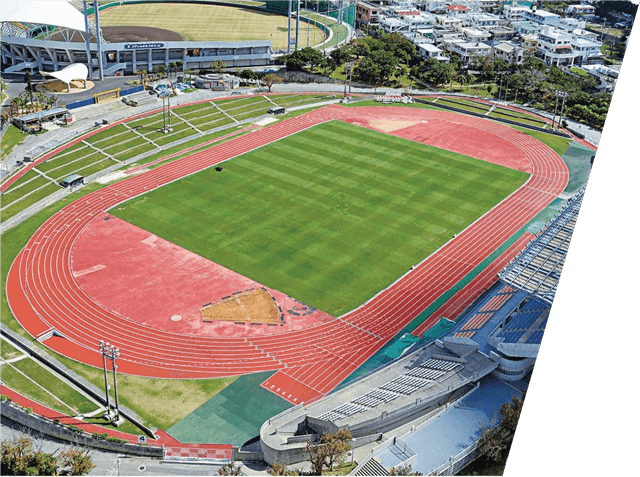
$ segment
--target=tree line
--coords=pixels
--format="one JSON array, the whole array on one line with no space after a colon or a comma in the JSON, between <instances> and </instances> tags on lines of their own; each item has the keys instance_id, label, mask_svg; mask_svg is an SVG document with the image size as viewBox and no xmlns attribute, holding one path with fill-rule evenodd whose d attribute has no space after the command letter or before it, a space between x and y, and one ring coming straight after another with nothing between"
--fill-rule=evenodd
<instances>
[{"instance_id":1,"label":"tree line","mask_svg":"<svg viewBox=\"0 0 640 477\"><path fill-rule=\"evenodd\" d=\"M565 116L597 128L603 127L612 97L611 93L597 92L595 79L589 75L578 76L554 66L549 66L528 52L521 65L509 64L502 60L486 56L477 56L468 64L464 64L455 52L443 52L449 58L449 62L441 62L433 58L425 59L418 53L415 45L399 33L386 34L374 29L374 35L361 39L355 39L335 49L327 57L319 50L309 47L294 52L281 58L287 70L313 72L331 75L339 65L353 61L353 80L379 87L398 87L403 76L411 82L440 89L452 88L455 81L465 88L474 87L473 94L486 91L495 98L528 105L552 113L556 107L556 90L568 93L565 106Z\"/></svg>"}]
</instances>

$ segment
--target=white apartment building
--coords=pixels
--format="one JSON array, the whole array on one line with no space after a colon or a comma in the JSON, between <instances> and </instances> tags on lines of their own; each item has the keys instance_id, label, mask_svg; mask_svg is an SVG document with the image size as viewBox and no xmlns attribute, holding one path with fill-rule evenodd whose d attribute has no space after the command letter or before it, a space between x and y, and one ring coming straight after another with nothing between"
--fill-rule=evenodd
<instances>
[{"instance_id":1,"label":"white apartment building","mask_svg":"<svg viewBox=\"0 0 640 477\"><path fill-rule=\"evenodd\" d=\"M441 0L427 0L420 3L422 7L426 12L437 13L444 13L448 2Z\"/></svg>"},{"instance_id":2,"label":"white apartment building","mask_svg":"<svg viewBox=\"0 0 640 477\"><path fill-rule=\"evenodd\" d=\"M502 60L509 64L520 64L523 62L526 50L521 46L517 45L512 42L501 42L493 45L491 48L491 55L493 58Z\"/></svg>"},{"instance_id":3,"label":"white apartment building","mask_svg":"<svg viewBox=\"0 0 640 477\"><path fill-rule=\"evenodd\" d=\"M500 22L500 18L496 15L483 13L481 14L474 14L468 16L470 25L476 28L484 28L488 29L497 27Z\"/></svg>"},{"instance_id":4,"label":"white apartment building","mask_svg":"<svg viewBox=\"0 0 640 477\"><path fill-rule=\"evenodd\" d=\"M543 25L547 25L554 26L558 24L561 17L557 14L543 10L533 10L525 15L525 19L529 20L536 23Z\"/></svg>"},{"instance_id":5,"label":"white apartment building","mask_svg":"<svg viewBox=\"0 0 640 477\"><path fill-rule=\"evenodd\" d=\"M391 33L405 31L409 31L409 23L399 18L393 17L381 17L379 23L380 27L387 33Z\"/></svg>"},{"instance_id":6,"label":"white apartment building","mask_svg":"<svg viewBox=\"0 0 640 477\"><path fill-rule=\"evenodd\" d=\"M423 58L428 59L432 58L440 62L449 62L450 58L443 54L443 50L432 44L428 43L422 43L417 46L419 52Z\"/></svg>"},{"instance_id":7,"label":"white apartment building","mask_svg":"<svg viewBox=\"0 0 640 477\"><path fill-rule=\"evenodd\" d=\"M569 15L578 15L588 17L595 15L596 10L594 6L590 5L570 5L565 9L565 13Z\"/></svg>"},{"instance_id":8,"label":"white apartment building","mask_svg":"<svg viewBox=\"0 0 640 477\"><path fill-rule=\"evenodd\" d=\"M531 9L525 6L521 5L505 5L503 8L503 14L504 18L510 22L516 21L520 21L524 20L526 15L531 13Z\"/></svg>"},{"instance_id":9,"label":"white apartment building","mask_svg":"<svg viewBox=\"0 0 640 477\"><path fill-rule=\"evenodd\" d=\"M462 32L465 39L472 42L482 42L490 39L491 33L485 30L480 29L476 28L468 27L466 28L462 28Z\"/></svg>"},{"instance_id":10,"label":"white apartment building","mask_svg":"<svg viewBox=\"0 0 640 477\"><path fill-rule=\"evenodd\" d=\"M488 56L491 52L491 47L485 43L479 42L453 41L448 44L448 50L459 55L463 64L468 65L473 58L479 56Z\"/></svg>"},{"instance_id":11,"label":"white apartment building","mask_svg":"<svg viewBox=\"0 0 640 477\"><path fill-rule=\"evenodd\" d=\"M582 38L576 35L572 35L571 45L574 52L580 55L580 64L588 62L590 59L601 58L602 54L600 48L603 44L601 42L590 39Z\"/></svg>"},{"instance_id":12,"label":"white apartment building","mask_svg":"<svg viewBox=\"0 0 640 477\"><path fill-rule=\"evenodd\" d=\"M573 66L577 58L583 55L579 52L575 52L572 45L573 37L571 34L559 29L547 26L544 30L538 33L538 42L536 51L536 55L549 65L564 65Z\"/></svg>"},{"instance_id":13,"label":"white apartment building","mask_svg":"<svg viewBox=\"0 0 640 477\"><path fill-rule=\"evenodd\" d=\"M462 20L448 15L435 15L435 25L442 27L446 29L454 29L461 28L463 24Z\"/></svg>"}]
</instances>

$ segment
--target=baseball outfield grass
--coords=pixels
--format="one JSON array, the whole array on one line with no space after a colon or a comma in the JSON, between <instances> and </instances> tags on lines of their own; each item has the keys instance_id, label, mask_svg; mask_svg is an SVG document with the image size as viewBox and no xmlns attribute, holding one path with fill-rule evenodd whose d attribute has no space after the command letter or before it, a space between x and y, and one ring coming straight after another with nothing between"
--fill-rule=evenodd
<instances>
[{"instance_id":1,"label":"baseball outfield grass","mask_svg":"<svg viewBox=\"0 0 640 477\"><path fill-rule=\"evenodd\" d=\"M167 185L112 209L111 213L144 229L268 286L336 316L355 308L387 286L527 181L527 174L454 153L341 122L333 121L316 126L227 162L222 173L212 168Z\"/></svg>"},{"instance_id":2,"label":"baseball outfield grass","mask_svg":"<svg viewBox=\"0 0 640 477\"><path fill-rule=\"evenodd\" d=\"M113 7L100 12L101 26L139 26L161 28L173 31L181 35L187 41L225 41L272 40L272 49L285 49L287 44L287 26L288 20L286 16L271 14L228 6L193 4L160 3L156 4L132 4ZM305 47L307 37L318 40L312 46L323 41L324 37L320 29L300 21L299 30L299 38L304 39Z\"/></svg>"}]
</instances>

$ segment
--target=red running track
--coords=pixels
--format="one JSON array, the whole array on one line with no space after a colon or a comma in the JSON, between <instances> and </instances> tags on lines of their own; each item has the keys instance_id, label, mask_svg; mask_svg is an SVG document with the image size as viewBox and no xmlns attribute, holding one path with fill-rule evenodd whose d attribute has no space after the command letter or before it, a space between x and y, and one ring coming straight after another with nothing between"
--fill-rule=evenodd
<instances>
[{"instance_id":1,"label":"red running track","mask_svg":"<svg viewBox=\"0 0 640 477\"><path fill-rule=\"evenodd\" d=\"M64 336L45 339L44 344L56 352L96 367L102 364L96 348L100 339L108 340L120 348L120 371L129 374L170 378L203 378L235 375L270 370L282 370L263 384L268 390L273 382L282 383L271 389L294 404L315 399L327 393L377 351L423 310L475 267L561 193L568 182L568 172L561 158L545 145L525 134L488 120L441 111L384 107L385 118L393 120L438 119L467 125L506 140L520 149L531 162L532 175L527 183L422 262L412 271L357 309L329 323L272 337L222 338L194 337L153 329L106 311L84 294L74 280L70 262L71 249L77 236L94 218L119 203L173 181L325 121L337 119L353 122L369 117L379 117L379 108L348 108L330 106L273 125L88 194L62 209L40 227L13 263L7 281L7 293L12 311L23 327L35 338L53 327Z\"/></svg>"}]
</instances>

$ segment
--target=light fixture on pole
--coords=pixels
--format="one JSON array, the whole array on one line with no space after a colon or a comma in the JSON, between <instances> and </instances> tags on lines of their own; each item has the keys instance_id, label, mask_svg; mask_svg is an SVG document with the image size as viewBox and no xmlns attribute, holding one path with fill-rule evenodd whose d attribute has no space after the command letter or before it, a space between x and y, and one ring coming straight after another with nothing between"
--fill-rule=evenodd
<instances>
[{"instance_id":1,"label":"light fixture on pole","mask_svg":"<svg viewBox=\"0 0 640 477\"><path fill-rule=\"evenodd\" d=\"M560 91L560 96L562 99L562 103L560 115L560 118L558 122L558 129L561 127L562 123L563 112L565 103L565 101L568 97L570 95L566 92L562 91L561 93Z\"/></svg>"},{"instance_id":2,"label":"light fixture on pole","mask_svg":"<svg viewBox=\"0 0 640 477\"><path fill-rule=\"evenodd\" d=\"M119 413L119 404L117 390L117 376L116 378L117 369L116 360L119 356L119 349L107 342L100 340L99 344L99 348L103 358L104 375L107 406L107 412L104 417L107 419L117 426L118 426L124 422ZM106 360L111 359L114 376L115 411L113 415L111 415L110 402L108 389L107 370Z\"/></svg>"},{"instance_id":3,"label":"light fixture on pole","mask_svg":"<svg viewBox=\"0 0 640 477\"><path fill-rule=\"evenodd\" d=\"M168 87L167 89L160 92L158 96L162 98L163 102L163 125L162 132L167 133L172 131L171 125L170 110L169 96L171 95L171 91ZM165 98L167 102L167 106L165 110Z\"/></svg>"},{"instance_id":4,"label":"light fixture on pole","mask_svg":"<svg viewBox=\"0 0 640 477\"><path fill-rule=\"evenodd\" d=\"M104 381L105 385L106 401L106 413L104 417L109 420L111 420L111 416L110 401L108 383L107 375L106 354L105 352L109 345L108 341L105 346L104 340L100 340L99 344L99 348L103 358Z\"/></svg>"},{"instance_id":5,"label":"light fixture on pole","mask_svg":"<svg viewBox=\"0 0 640 477\"><path fill-rule=\"evenodd\" d=\"M568 97L568 93L565 92L560 90L555 90L556 101L554 110L554 114L552 122L552 129L560 126L563 112L564 102L567 97ZM558 101L561 97L562 101L562 108L560 116L560 119L557 124L556 124L555 120L557 115Z\"/></svg>"}]
</instances>

